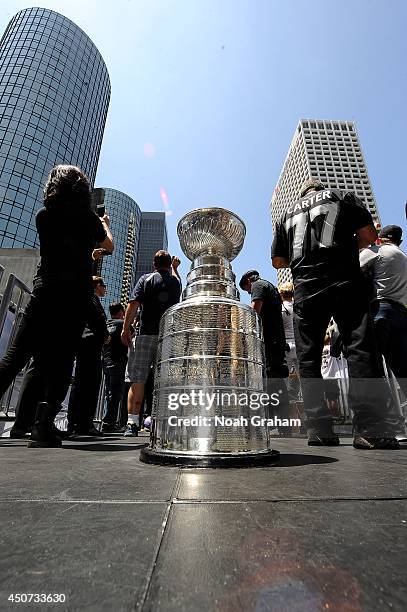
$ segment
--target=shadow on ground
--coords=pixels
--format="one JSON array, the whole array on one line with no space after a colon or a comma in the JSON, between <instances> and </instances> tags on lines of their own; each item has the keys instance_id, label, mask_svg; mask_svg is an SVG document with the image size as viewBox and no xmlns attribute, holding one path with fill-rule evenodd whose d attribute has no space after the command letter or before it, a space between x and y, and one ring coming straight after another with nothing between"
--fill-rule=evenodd
<instances>
[{"instance_id":1,"label":"shadow on ground","mask_svg":"<svg viewBox=\"0 0 407 612\"><path fill-rule=\"evenodd\" d=\"M324 464L337 462L339 459L331 457L317 455L301 454L291 454L281 453L279 461L275 463L274 467L290 467L306 465L313 464Z\"/></svg>"},{"instance_id":2,"label":"shadow on ground","mask_svg":"<svg viewBox=\"0 0 407 612\"><path fill-rule=\"evenodd\" d=\"M62 445L64 450L94 451L113 452L128 451L132 451L146 447L148 443L132 444L120 444L98 443L90 444L92 443L84 443L82 444L76 444Z\"/></svg>"}]
</instances>

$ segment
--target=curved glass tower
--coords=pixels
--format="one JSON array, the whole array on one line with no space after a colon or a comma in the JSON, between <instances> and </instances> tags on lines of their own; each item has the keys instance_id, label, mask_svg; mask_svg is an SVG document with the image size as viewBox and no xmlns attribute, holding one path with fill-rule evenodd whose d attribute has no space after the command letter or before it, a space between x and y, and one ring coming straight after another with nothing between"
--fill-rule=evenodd
<instances>
[{"instance_id":1,"label":"curved glass tower","mask_svg":"<svg viewBox=\"0 0 407 612\"><path fill-rule=\"evenodd\" d=\"M106 66L98 50L87 35L70 20L53 11L39 8L28 8L16 14L10 22L0 42L0 247L36 247L35 214L42 202L42 191L45 180L51 168L59 162L78 165L94 183L110 96L110 81Z\"/></svg>"},{"instance_id":2,"label":"curved glass tower","mask_svg":"<svg viewBox=\"0 0 407 612\"><path fill-rule=\"evenodd\" d=\"M112 256L104 256L101 270L101 274L107 286L107 294L101 301L107 313L109 304L113 302L122 302L125 307L128 300L129 294L133 287L136 269L136 263L139 240L141 220L141 212L139 207L133 199L123 192L109 188L95 188L93 192L93 200L96 206L104 206L106 211L110 218L110 228L113 235L115 248Z\"/></svg>"}]
</instances>

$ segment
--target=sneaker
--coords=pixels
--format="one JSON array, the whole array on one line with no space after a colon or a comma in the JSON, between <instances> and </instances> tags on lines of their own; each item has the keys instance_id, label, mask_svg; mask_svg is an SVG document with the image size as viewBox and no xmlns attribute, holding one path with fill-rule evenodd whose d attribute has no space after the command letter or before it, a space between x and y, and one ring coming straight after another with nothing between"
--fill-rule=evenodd
<instances>
[{"instance_id":1,"label":"sneaker","mask_svg":"<svg viewBox=\"0 0 407 612\"><path fill-rule=\"evenodd\" d=\"M127 423L126 428L124 432L124 437L137 437L138 435L139 428L138 427L135 423Z\"/></svg>"},{"instance_id":2,"label":"sneaker","mask_svg":"<svg viewBox=\"0 0 407 612\"><path fill-rule=\"evenodd\" d=\"M361 435L357 435L354 437L353 444L354 448L359 449L371 450L372 449L399 449L400 447L399 441L395 438L376 438L364 437Z\"/></svg>"},{"instance_id":3,"label":"sneaker","mask_svg":"<svg viewBox=\"0 0 407 612\"><path fill-rule=\"evenodd\" d=\"M308 434L308 446L340 446L340 441L338 436L334 434Z\"/></svg>"}]
</instances>

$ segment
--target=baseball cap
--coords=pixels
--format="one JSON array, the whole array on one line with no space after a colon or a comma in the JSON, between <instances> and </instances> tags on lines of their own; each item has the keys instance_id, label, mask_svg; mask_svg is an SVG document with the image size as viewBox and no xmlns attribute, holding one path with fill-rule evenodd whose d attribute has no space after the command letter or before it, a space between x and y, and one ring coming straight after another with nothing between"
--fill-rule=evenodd
<instances>
[{"instance_id":1,"label":"baseball cap","mask_svg":"<svg viewBox=\"0 0 407 612\"><path fill-rule=\"evenodd\" d=\"M401 227L396 225L387 225L381 229L379 234L379 238L386 238L397 241L401 241L403 231Z\"/></svg>"},{"instance_id":2,"label":"baseball cap","mask_svg":"<svg viewBox=\"0 0 407 612\"><path fill-rule=\"evenodd\" d=\"M302 185L300 191L300 197L303 197L308 189L312 188L316 190L321 190L325 189L324 185L317 179L307 179Z\"/></svg>"},{"instance_id":3,"label":"baseball cap","mask_svg":"<svg viewBox=\"0 0 407 612\"><path fill-rule=\"evenodd\" d=\"M244 286L247 280L253 275L259 276L259 272L256 270L250 270L245 273L242 276L240 280L239 285L242 290L244 290Z\"/></svg>"}]
</instances>

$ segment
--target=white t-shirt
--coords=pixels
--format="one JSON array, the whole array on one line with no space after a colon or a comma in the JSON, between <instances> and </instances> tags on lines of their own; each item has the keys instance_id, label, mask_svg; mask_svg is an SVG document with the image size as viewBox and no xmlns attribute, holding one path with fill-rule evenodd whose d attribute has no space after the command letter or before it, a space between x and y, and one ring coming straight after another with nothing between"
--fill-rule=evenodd
<instances>
[{"instance_id":1,"label":"white t-shirt","mask_svg":"<svg viewBox=\"0 0 407 612\"><path fill-rule=\"evenodd\" d=\"M383 244L379 246L375 245L365 249L360 252L360 262L361 268L371 270L378 300L383 300L388 299L407 306L407 257L401 249L394 244Z\"/></svg>"},{"instance_id":2,"label":"white t-shirt","mask_svg":"<svg viewBox=\"0 0 407 612\"><path fill-rule=\"evenodd\" d=\"M332 357L330 353L330 345L324 345L322 355L321 374L324 379L329 378L347 378L348 374L347 369L347 364L345 359L341 356L340 358Z\"/></svg>"}]
</instances>

